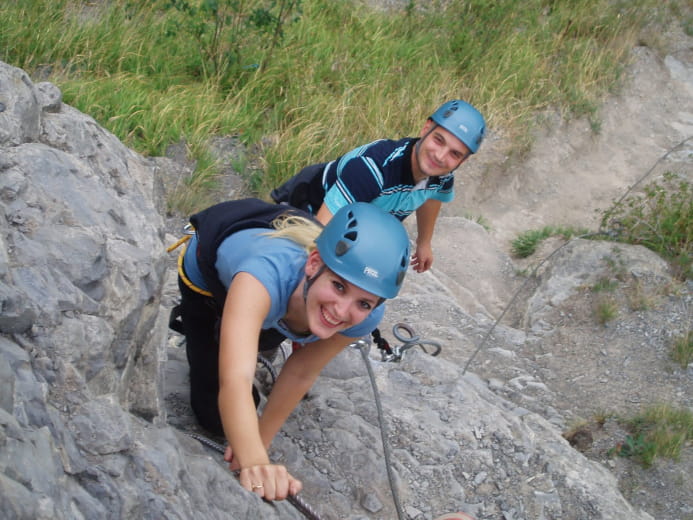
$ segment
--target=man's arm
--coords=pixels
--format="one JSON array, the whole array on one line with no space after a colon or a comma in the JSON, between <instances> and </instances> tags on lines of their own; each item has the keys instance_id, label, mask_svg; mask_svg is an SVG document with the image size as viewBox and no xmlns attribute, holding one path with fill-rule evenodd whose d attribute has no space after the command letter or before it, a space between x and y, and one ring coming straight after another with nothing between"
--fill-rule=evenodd
<instances>
[{"instance_id":1,"label":"man's arm","mask_svg":"<svg viewBox=\"0 0 693 520\"><path fill-rule=\"evenodd\" d=\"M417 230L416 250L412 260L412 266L416 272L424 272L430 269L433 262L433 256L431 244L436 221L442 205L441 201L434 199L429 199L416 210Z\"/></svg>"},{"instance_id":2,"label":"man's arm","mask_svg":"<svg viewBox=\"0 0 693 520\"><path fill-rule=\"evenodd\" d=\"M333 215L331 211L327 207L327 206L323 203L318 211L316 215L317 220L322 224L325 225L330 221Z\"/></svg>"}]
</instances>

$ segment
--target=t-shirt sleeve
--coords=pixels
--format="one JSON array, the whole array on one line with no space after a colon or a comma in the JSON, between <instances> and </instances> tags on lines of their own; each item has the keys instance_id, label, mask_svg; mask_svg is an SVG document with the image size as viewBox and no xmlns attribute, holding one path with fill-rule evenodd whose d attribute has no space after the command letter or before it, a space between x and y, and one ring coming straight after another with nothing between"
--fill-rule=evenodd
<instances>
[{"instance_id":1,"label":"t-shirt sleeve","mask_svg":"<svg viewBox=\"0 0 693 520\"><path fill-rule=\"evenodd\" d=\"M431 197L444 203L451 202L454 198L454 174L449 174L440 178L440 183L437 189Z\"/></svg>"},{"instance_id":2,"label":"t-shirt sleeve","mask_svg":"<svg viewBox=\"0 0 693 520\"><path fill-rule=\"evenodd\" d=\"M257 235L267 230L242 230L222 242L217 255L216 271L223 285L228 288L236 274L240 272L245 272L251 275L263 285L269 294L271 304L269 313L265 319L266 326L282 316L285 311L288 300L294 287L292 279L296 277L305 258L300 255L293 254L290 248L279 249L280 240ZM263 244L274 245L271 252L262 247ZM277 241L273 244L270 240Z\"/></svg>"},{"instance_id":3,"label":"t-shirt sleeve","mask_svg":"<svg viewBox=\"0 0 693 520\"><path fill-rule=\"evenodd\" d=\"M333 215L344 206L356 202L370 202L379 196L383 185L382 175L372 158L365 156L358 156L342 163L340 160L336 165L337 171L336 180L332 186L328 188L325 194L324 203Z\"/></svg>"}]
</instances>

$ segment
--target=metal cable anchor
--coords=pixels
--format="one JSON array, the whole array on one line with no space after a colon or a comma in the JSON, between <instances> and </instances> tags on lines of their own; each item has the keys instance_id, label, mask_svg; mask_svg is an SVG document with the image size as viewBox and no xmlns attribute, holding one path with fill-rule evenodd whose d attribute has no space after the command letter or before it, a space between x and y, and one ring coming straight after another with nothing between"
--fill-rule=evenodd
<instances>
[{"instance_id":1,"label":"metal cable anchor","mask_svg":"<svg viewBox=\"0 0 693 520\"><path fill-rule=\"evenodd\" d=\"M389 352L384 350L382 353L382 361L389 361L396 362L401 361L408 350L416 346L420 347L425 353L436 357L442 350L442 346L438 342L430 340L424 340L419 337L410 326L403 323L398 323L393 326L393 334L398 341L402 342L402 344L391 347ZM427 350L426 346L433 347L431 353Z\"/></svg>"}]
</instances>

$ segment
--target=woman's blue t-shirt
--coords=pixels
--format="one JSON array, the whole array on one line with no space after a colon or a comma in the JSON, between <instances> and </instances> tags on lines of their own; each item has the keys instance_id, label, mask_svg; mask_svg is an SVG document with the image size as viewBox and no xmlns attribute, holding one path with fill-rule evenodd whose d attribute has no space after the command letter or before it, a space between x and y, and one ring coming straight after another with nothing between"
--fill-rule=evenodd
<instances>
[{"instance_id":1,"label":"woman's blue t-shirt","mask_svg":"<svg viewBox=\"0 0 693 520\"><path fill-rule=\"evenodd\" d=\"M307 258L307 253L301 246L288 239L267 236L268 229L251 228L239 231L226 238L217 250L217 260L215 265L220 281L228 289L233 278L238 272L246 272L258 280L268 291L271 302L270 310L263 323L263 329L274 328L290 339L302 343L308 343L318 340L317 336L298 336L285 327L281 321L286 314L290 297L305 275L304 268ZM384 305L380 305L373 310L363 322L340 332L347 337L359 338L367 335L377 327L384 313ZM197 286L203 289L207 289L198 266L196 257L197 241L194 235L188 245L184 260L186 275Z\"/></svg>"}]
</instances>

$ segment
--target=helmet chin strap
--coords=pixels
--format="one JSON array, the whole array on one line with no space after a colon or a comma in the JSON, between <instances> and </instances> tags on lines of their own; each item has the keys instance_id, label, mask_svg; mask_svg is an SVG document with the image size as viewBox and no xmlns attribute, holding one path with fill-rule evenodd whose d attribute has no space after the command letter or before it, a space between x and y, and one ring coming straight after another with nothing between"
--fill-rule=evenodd
<instances>
[{"instance_id":1,"label":"helmet chin strap","mask_svg":"<svg viewBox=\"0 0 693 520\"><path fill-rule=\"evenodd\" d=\"M307 294L308 290L316 280L326 269L326 265L323 263L317 272L312 278L306 275L303 288L303 294L304 304L307 300Z\"/></svg>"}]
</instances>

